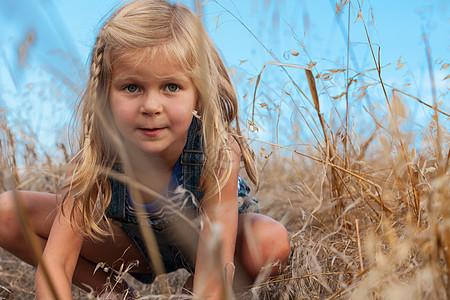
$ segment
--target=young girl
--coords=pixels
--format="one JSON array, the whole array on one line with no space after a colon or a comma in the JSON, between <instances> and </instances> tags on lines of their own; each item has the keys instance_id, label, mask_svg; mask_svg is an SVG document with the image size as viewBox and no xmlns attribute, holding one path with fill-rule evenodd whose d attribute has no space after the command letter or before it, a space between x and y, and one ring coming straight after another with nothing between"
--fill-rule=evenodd
<instances>
[{"instance_id":1,"label":"young girl","mask_svg":"<svg viewBox=\"0 0 450 300\"><path fill-rule=\"evenodd\" d=\"M250 180L257 183L257 175L252 154L242 138L237 117L238 103L234 88L219 54L198 18L185 6L160 0L135 0L125 4L105 22L97 37L92 54L89 80L79 106L80 123L79 150L69 166L62 195L31 192L4 193L0 197L0 246L30 264L37 264L28 245L20 242L23 236L14 205L15 197L19 198L29 217L36 238L44 249L42 258L54 289L52 293L42 265L38 265L36 277L36 292L39 299L52 299L55 292L59 299L71 299L71 283L90 288L106 297L104 286L108 278L112 279L113 292L121 297L130 290L125 283L114 282L113 271L131 265L130 274L143 282L151 283L158 274L184 268L193 273L193 293L201 298L216 299L224 298L234 276L252 281L264 268L267 276L277 274L290 253L286 229L271 218L251 211L258 202L248 198L249 188L239 176L241 157ZM104 263L105 267L96 270L97 263Z\"/></svg>"}]
</instances>

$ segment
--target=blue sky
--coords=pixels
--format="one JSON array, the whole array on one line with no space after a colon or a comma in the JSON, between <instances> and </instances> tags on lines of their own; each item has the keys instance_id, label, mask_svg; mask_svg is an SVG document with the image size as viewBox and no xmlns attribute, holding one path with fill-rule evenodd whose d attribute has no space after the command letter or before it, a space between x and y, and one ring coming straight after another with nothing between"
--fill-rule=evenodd
<instances>
[{"instance_id":1,"label":"blue sky","mask_svg":"<svg viewBox=\"0 0 450 300\"><path fill-rule=\"evenodd\" d=\"M86 62L102 18L120 1L114 0L35 0L18 0L0 2L0 25L5 33L0 38L0 108L5 109L9 120L18 125L28 122L37 139L45 145L51 145L55 139L64 135L73 105L81 90L87 73ZM242 102L243 120L247 120L251 111L251 100L255 86L255 78L261 71L265 63L277 61L306 67L311 62L316 63L313 74L324 73L328 70L344 68L347 64L348 5L336 15L336 5L342 1L331 0L218 0L207 2L203 7L203 20L232 73ZM443 102L443 109L449 111L448 91L450 87L450 79L443 80L450 72L444 65L450 61L450 2L446 0L363 0L351 1L350 20L350 76L375 67L362 22L364 18L375 52L380 48L383 81L432 104L430 77L427 63L426 50L422 35L426 35L430 45L438 98ZM269 139L264 123L273 122L274 112L284 99L281 90L294 91L287 82L292 79L307 90L306 79L302 70L287 68L290 78L277 66L268 66L262 76L261 86L257 93L259 136L253 133L256 138ZM326 92L332 96L340 94L345 87L344 77L336 76L331 85L317 83L321 96ZM421 114L428 114L426 109L416 107L416 102L408 99L406 103ZM308 106L308 100L298 100L295 105ZM193 8L193 1L181 1ZM362 19L357 17L361 4ZM293 94L293 99L302 98L300 94ZM374 91L376 105L379 91ZM399 58L404 65L398 70ZM360 110L359 104L353 109Z\"/></svg>"}]
</instances>

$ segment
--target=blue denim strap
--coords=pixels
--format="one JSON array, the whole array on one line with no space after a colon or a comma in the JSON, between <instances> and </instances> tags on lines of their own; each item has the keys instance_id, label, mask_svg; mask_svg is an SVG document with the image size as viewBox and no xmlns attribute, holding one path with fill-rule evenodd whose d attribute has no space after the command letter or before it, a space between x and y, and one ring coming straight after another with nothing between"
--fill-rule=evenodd
<instances>
[{"instance_id":1,"label":"blue denim strap","mask_svg":"<svg viewBox=\"0 0 450 300\"><path fill-rule=\"evenodd\" d=\"M180 158L182 169L182 175L183 187L194 195L197 201L200 202L203 197L203 191L199 188L205 157L203 150L203 143L201 127L201 122L198 118L193 117L188 133L186 144Z\"/></svg>"},{"instance_id":2,"label":"blue denim strap","mask_svg":"<svg viewBox=\"0 0 450 300\"><path fill-rule=\"evenodd\" d=\"M112 179L114 178L108 177L111 185L111 199L110 203L105 212L105 214L107 217L122 221L123 222L130 222L132 221L129 216L126 212L126 205L127 193L128 195L126 184L118 180ZM120 174L124 174L120 163L113 164L112 170Z\"/></svg>"}]
</instances>

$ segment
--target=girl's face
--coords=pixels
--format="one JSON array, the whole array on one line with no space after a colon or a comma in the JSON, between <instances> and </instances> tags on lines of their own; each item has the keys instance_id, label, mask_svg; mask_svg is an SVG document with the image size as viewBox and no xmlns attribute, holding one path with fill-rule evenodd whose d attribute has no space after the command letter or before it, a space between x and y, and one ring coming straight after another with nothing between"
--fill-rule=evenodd
<instances>
[{"instance_id":1,"label":"girl's face","mask_svg":"<svg viewBox=\"0 0 450 300\"><path fill-rule=\"evenodd\" d=\"M197 107L197 90L191 78L176 64L169 58L158 52L153 55L146 54L144 49L123 53L113 65L109 96L111 112L117 128L125 142L125 147L129 152L131 158L152 155L167 159L171 161L176 160L181 153L186 142L187 134L193 116L192 111Z\"/></svg>"}]
</instances>

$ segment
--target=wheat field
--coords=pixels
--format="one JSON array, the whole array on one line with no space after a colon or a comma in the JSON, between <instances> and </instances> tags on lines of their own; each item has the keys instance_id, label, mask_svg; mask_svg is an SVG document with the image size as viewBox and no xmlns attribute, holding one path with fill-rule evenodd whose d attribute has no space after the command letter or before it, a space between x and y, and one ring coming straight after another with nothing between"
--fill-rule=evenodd
<instances>
[{"instance_id":1,"label":"wheat field","mask_svg":"<svg viewBox=\"0 0 450 300\"><path fill-rule=\"evenodd\" d=\"M281 222L289 231L291 246L290 258L281 276L265 281L257 280L246 292L236 295L236 299L448 299L450 295L450 120L448 97L450 76L434 79L439 74L449 74L449 58L433 58L426 34L423 39L430 84L425 99L411 92L408 84L394 84L383 77L383 66L377 47L372 43L368 28L371 15L363 14L359 1L335 1L337 11L352 10L352 25L366 31L366 47L370 60L357 71L348 64L334 63L334 69L312 59L308 64L295 64L294 58L311 54L304 48L285 49L291 60L270 60L252 76L243 76L239 66L230 66L230 71L242 96L242 123L247 124L249 141L255 150L260 170L261 185L252 188L253 196L261 202L262 212ZM72 150L68 142L59 142L51 149L42 148L29 125L8 120L9 107L0 107L0 192L15 189L57 192ZM0 248L0 299L34 299L34 269ZM186 272L176 272L147 286L137 283L125 271L123 276L135 285L142 299L192 299L182 288L187 276ZM74 299L94 298L89 293L73 288ZM400 58L395 66L400 72L404 67ZM434 80L444 81L444 85L438 85ZM279 80L270 80L275 73ZM168 281L169 290L163 289ZM293 33L291 39L299 38Z\"/></svg>"}]
</instances>

